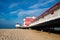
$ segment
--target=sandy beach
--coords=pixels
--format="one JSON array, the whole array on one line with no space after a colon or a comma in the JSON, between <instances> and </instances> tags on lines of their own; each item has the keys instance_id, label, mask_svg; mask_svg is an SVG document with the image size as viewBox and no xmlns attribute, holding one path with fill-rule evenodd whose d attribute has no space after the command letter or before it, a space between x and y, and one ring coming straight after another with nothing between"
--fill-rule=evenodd
<instances>
[{"instance_id":1,"label":"sandy beach","mask_svg":"<svg viewBox=\"0 0 60 40\"><path fill-rule=\"evenodd\" d=\"M60 35L58 34L56 34L44 32L34 30L26 29L0 29L0 40L60 40Z\"/></svg>"}]
</instances>

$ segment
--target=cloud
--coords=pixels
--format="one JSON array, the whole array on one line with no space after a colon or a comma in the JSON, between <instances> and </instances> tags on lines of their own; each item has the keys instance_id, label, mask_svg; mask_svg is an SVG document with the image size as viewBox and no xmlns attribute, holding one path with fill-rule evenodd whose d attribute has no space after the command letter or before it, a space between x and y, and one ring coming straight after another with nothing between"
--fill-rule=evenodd
<instances>
[{"instance_id":1,"label":"cloud","mask_svg":"<svg viewBox=\"0 0 60 40\"><path fill-rule=\"evenodd\" d=\"M9 8L14 8L12 7L18 6L19 3L13 3L11 4L10 4Z\"/></svg>"},{"instance_id":2,"label":"cloud","mask_svg":"<svg viewBox=\"0 0 60 40\"><path fill-rule=\"evenodd\" d=\"M18 14L18 16L25 15L33 15L37 16L42 13L49 8L42 8L44 9L39 9L27 10L20 11Z\"/></svg>"},{"instance_id":3,"label":"cloud","mask_svg":"<svg viewBox=\"0 0 60 40\"><path fill-rule=\"evenodd\" d=\"M16 14L17 12L17 14L22 11L25 11L22 9L17 9L19 10L11 11L10 10L10 14Z\"/></svg>"},{"instance_id":4,"label":"cloud","mask_svg":"<svg viewBox=\"0 0 60 40\"><path fill-rule=\"evenodd\" d=\"M39 8L41 6L46 6L46 4L47 4L54 1L55 0L49 0L45 2L44 3L39 1L39 2L29 7L30 8Z\"/></svg>"},{"instance_id":5,"label":"cloud","mask_svg":"<svg viewBox=\"0 0 60 40\"><path fill-rule=\"evenodd\" d=\"M18 13L18 11L11 11L10 14L14 14Z\"/></svg>"},{"instance_id":6,"label":"cloud","mask_svg":"<svg viewBox=\"0 0 60 40\"><path fill-rule=\"evenodd\" d=\"M45 9L38 9L26 10L18 9L20 10L12 11L10 12L11 16L12 14L16 14L16 12L18 16L27 15L31 15L32 14L33 15L37 13L42 13L43 11L44 10L48 8L43 8Z\"/></svg>"},{"instance_id":7,"label":"cloud","mask_svg":"<svg viewBox=\"0 0 60 40\"><path fill-rule=\"evenodd\" d=\"M55 0L50 0L46 2L40 5L45 5L49 3L54 1Z\"/></svg>"}]
</instances>

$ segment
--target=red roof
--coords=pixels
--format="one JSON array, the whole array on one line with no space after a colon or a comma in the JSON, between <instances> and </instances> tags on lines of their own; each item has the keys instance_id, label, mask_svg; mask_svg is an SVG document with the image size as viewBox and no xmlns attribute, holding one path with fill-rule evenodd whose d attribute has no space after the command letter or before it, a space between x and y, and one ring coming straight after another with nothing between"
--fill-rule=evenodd
<instances>
[{"instance_id":1,"label":"red roof","mask_svg":"<svg viewBox=\"0 0 60 40\"><path fill-rule=\"evenodd\" d=\"M29 24L33 23L31 22L35 20L35 18L25 18L25 20L24 21L26 26L29 26Z\"/></svg>"}]
</instances>

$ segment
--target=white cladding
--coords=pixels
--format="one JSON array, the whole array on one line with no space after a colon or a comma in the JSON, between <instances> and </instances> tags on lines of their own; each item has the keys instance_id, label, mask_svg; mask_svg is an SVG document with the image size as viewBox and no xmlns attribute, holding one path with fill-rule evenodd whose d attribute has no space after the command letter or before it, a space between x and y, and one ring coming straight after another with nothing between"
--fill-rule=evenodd
<instances>
[{"instance_id":1,"label":"white cladding","mask_svg":"<svg viewBox=\"0 0 60 40\"><path fill-rule=\"evenodd\" d=\"M16 24L16 27L20 27L20 25L18 24Z\"/></svg>"},{"instance_id":2,"label":"white cladding","mask_svg":"<svg viewBox=\"0 0 60 40\"><path fill-rule=\"evenodd\" d=\"M52 14L51 13L46 16L43 18L41 18L38 20L29 25L29 27L35 25L45 22L52 20L59 18L60 18L60 9L56 10L55 9L54 14Z\"/></svg>"}]
</instances>

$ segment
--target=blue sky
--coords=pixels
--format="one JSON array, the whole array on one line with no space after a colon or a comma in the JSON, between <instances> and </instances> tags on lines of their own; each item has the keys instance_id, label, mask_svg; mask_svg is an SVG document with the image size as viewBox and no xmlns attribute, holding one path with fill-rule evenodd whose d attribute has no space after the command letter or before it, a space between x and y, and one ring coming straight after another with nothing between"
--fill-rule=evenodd
<instances>
[{"instance_id":1,"label":"blue sky","mask_svg":"<svg viewBox=\"0 0 60 40\"><path fill-rule=\"evenodd\" d=\"M40 15L51 7L58 2L60 1L58 0L0 0L0 28L4 28L7 27L7 28L11 27L15 27L15 24L18 23L23 24L23 19L29 16L29 17L32 16L38 17Z\"/></svg>"}]
</instances>

